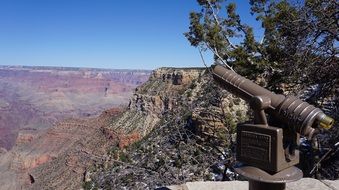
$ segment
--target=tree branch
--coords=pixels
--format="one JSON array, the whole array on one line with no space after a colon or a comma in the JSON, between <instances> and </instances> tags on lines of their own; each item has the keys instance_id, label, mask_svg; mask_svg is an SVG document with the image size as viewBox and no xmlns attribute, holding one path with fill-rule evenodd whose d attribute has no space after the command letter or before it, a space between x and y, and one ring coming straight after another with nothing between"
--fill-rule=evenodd
<instances>
[{"instance_id":1,"label":"tree branch","mask_svg":"<svg viewBox=\"0 0 339 190\"><path fill-rule=\"evenodd\" d=\"M214 19L218 26L222 28L222 27L218 19L214 9L211 4L210 0L207 0L208 4L208 5L210 8L212 12L212 15ZM222 34L229 46L230 44L231 48L236 49L236 48L230 41L226 35Z\"/></svg>"}]
</instances>

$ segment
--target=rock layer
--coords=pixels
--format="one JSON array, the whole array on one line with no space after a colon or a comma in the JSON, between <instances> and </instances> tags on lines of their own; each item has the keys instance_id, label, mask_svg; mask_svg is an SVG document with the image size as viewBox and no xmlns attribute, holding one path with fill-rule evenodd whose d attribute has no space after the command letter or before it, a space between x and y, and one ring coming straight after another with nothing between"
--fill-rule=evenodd
<instances>
[{"instance_id":1,"label":"rock layer","mask_svg":"<svg viewBox=\"0 0 339 190\"><path fill-rule=\"evenodd\" d=\"M87 169L91 166L102 162L105 158L105 154L109 145L113 143L113 139L109 139L105 133L104 129L108 124L111 118L116 116L121 110L115 109L104 112L100 117L89 119L69 119L59 123L55 126L35 136L30 140L16 146L11 150L3 154L0 158L0 190L21 189L80 189Z\"/></svg>"},{"instance_id":2,"label":"rock layer","mask_svg":"<svg viewBox=\"0 0 339 190\"><path fill-rule=\"evenodd\" d=\"M64 119L72 117L84 117L97 116L104 110L109 108L127 104L134 88L147 80L149 76L149 71L127 70L118 70L74 68L48 67L26 67L0 66L0 146L8 150L12 148L15 144L16 139L22 130L33 129L45 129L50 127L55 123ZM19 136L19 141L22 140L27 137Z\"/></svg>"}]
</instances>

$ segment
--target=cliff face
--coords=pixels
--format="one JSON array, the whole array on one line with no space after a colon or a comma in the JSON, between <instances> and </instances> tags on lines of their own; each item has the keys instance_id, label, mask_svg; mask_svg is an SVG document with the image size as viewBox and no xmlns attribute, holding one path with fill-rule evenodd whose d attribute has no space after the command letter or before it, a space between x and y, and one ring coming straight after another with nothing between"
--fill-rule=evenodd
<instances>
[{"instance_id":1,"label":"cliff face","mask_svg":"<svg viewBox=\"0 0 339 190\"><path fill-rule=\"evenodd\" d=\"M121 132L127 133L136 132L140 134L140 137L147 135L159 122L163 116L169 112L174 111L179 105L182 94L191 85L193 80L198 78L202 74L203 70L201 69L186 69L162 68L154 71L146 83L136 89L130 100L127 111L122 114L122 116L111 124L111 129L116 130L122 130Z\"/></svg>"},{"instance_id":2,"label":"cliff face","mask_svg":"<svg viewBox=\"0 0 339 190\"><path fill-rule=\"evenodd\" d=\"M51 142L50 138L46 138L47 142L52 145L55 146L58 151L51 151L52 157L43 164L41 164L28 170L30 178L30 185L27 186L28 189L79 189L87 174L89 168L95 166L105 160L107 150L113 143L112 139L107 138L103 129L107 125L109 120L120 112L120 110L111 110L103 113L100 117L93 119L82 121L66 121L60 124L54 131L49 131L50 135L54 136L54 139L58 139L58 143ZM63 146L59 150L58 146Z\"/></svg>"},{"instance_id":3,"label":"cliff face","mask_svg":"<svg viewBox=\"0 0 339 190\"><path fill-rule=\"evenodd\" d=\"M150 71L126 70L118 70L74 68L48 67L20 67L0 66L0 147L10 150L15 144L16 138L31 129L35 130L46 129L52 126L53 124L66 118L75 117L89 117L98 116L103 110L119 106L123 104L127 104L134 88L147 80L149 76Z\"/></svg>"},{"instance_id":4,"label":"cliff face","mask_svg":"<svg viewBox=\"0 0 339 190\"><path fill-rule=\"evenodd\" d=\"M113 141L107 137L104 128L109 124L108 120L117 114L117 108L127 104L133 92L134 88L147 80L151 72L136 70L120 70L44 67L22 67L0 66L0 189L55 189L80 188L87 166L94 164L98 159L95 155L101 156L105 154L107 145ZM100 116L101 112L112 107L116 109L106 111Z\"/></svg>"},{"instance_id":5,"label":"cliff face","mask_svg":"<svg viewBox=\"0 0 339 190\"><path fill-rule=\"evenodd\" d=\"M232 140L236 122L245 121L248 109L244 101L219 88L214 82L207 70L203 69L184 69L162 68L154 71L148 81L136 90L131 99L128 109L114 120L105 130L125 134L126 139L118 141L109 152L109 159L105 162L106 168L93 168L91 178L85 182L85 187L96 187L112 189L154 188L160 186L197 180L222 178L224 172L230 171L224 166L232 163L231 156Z\"/></svg>"},{"instance_id":6,"label":"cliff face","mask_svg":"<svg viewBox=\"0 0 339 190\"><path fill-rule=\"evenodd\" d=\"M84 179L87 169L99 162L100 164L105 157L108 147L112 146L113 141L107 137L104 129L109 123L111 119L122 111L118 109L112 109L106 111L96 118L86 119L68 119L58 123L54 127L33 135L28 133L21 136L15 147L9 151L3 153L0 158L0 189L6 190L13 189L79 189Z\"/></svg>"}]
</instances>

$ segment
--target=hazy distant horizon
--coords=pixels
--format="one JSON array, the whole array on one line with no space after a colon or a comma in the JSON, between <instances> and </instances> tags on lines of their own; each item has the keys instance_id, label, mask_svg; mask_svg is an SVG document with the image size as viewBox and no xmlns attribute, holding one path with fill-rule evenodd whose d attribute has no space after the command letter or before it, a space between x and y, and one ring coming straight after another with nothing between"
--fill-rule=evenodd
<instances>
[{"instance_id":1,"label":"hazy distant horizon","mask_svg":"<svg viewBox=\"0 0 339 190\"><path fill-rule=\"evenodd\" d=\"M84 69L88 69L109 70L118 70L125 71L123 70L130 71L128 70L145 71L152 71L156 69L163 68L176 68L180 69L191 68L205 68L205 66L204 65L192 66L180 66L176 67L168 66L161 66L157 68L153 69L149 69L135 68L131 69L121 68L110 68L98 67L94 67L70 66L54 66L36 65L1 65L0 63L0 68L7 68L5 67L12 68L30 67L29 68L39 67L48 69L49 67L50 69L57 68L66 68L73 69L71 68Z\"/></svg>"},{"instance_id":2,"label":"hazy distant horizon","mask_svg":"<svg viewBox=\"0 0 339 190\"><path fill-rule=\"evenodd\" d=\"M99 67L90 67L76 66L72 66L54 65L18 65L4 65L0 64L0 68L8 67L11 68L11 67L14 68L29 67L34 68L34 67L49 68L53 69L54 68L72 68L87 69L91 69L114 70L138 70L142 71L142 70L146 71L150 71L153 69L141 69L137 68L133 69L117 68L113 68Z\"/></svg>"}]
</instances>

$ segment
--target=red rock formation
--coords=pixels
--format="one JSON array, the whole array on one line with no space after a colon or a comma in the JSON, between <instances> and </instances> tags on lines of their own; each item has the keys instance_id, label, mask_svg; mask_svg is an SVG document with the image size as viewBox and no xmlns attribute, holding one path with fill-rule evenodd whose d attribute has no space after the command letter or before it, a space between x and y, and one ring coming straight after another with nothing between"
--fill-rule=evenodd
<instances>
[{"instance_id":1,"label":"red rock formation","mask_svg":"<svg viewBox=\"0 0 339 190\"><path fill-rule=\"evenodd\" d=\"M123 104L127 104L130 96L135 87L148 79L149 71L117 70L89 69L70 68L30 67L8 67L0 66L0 147L4 147L8 150L12 148L20 130L27 127L37 129L42 129L51 127L53 123L71 117L82 117L97 116L103 110ZM19 137L19 141L23 140L24 137Z\"/></svg>"},{"instance_id":2,"label":"red rock formation","mask_svg":"<svg viewBox=\"0 0 339 190\"><path fill-rule=\"evenodd\" d=\"M14 148L7 152L0 153L0 184L7 184L0 187L0 189L48 189L80 189L83 179L83 175L88 167L103 159L108 147L113 143L115 144L120 137L114 136L110 140L105 132L104 128L109 125L113 117L121 112L121 109L115 108L103 112L99 117L88 119L70 119L60 122L55 126L35 136L30 136L28 133L20 136L20 142ZM124 145L134 142L139 137L133 134L121 137Z\"/></svg>"},{"instance_id":3,"label":"red rock formation","mask_svg":"<svg viewBox=\"0 0 339 190\"><path fill-rule=\"evenodd\" d=\"M131 144L139 140L140 140L141 136L139 133L135 132L134 132L130 134L120 134L118 137L119 140L118 145L120 149L121 147L121 149L126 147Z\"/></svg>"}]
</instances>

